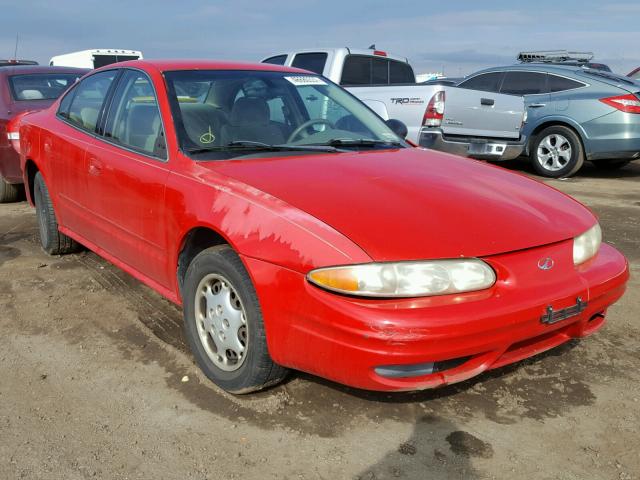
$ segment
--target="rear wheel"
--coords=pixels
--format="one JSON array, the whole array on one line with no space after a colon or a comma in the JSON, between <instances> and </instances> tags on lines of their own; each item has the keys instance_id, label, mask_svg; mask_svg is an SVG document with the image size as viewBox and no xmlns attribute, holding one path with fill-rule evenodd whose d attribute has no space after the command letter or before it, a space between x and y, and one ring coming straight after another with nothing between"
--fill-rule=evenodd
<instances>
[{"instance_id":1,"label":"rear wheel","mask_svg":"<svg viewBox=\"0 0 640 480\"><path fill-rule=\"evenodd\" d=\"M568 177L574 175L582 166L584 162L584 153L580 139L576 133L568 127L560 126L552 126L545 129L537 135L533 143L530 154L530 160L537 173L543 176L553 178Z\"/></svg>"},{"instance_id":2,"label":"rear wheel","mask_svg":"<svg viewBox=\"0 0 640 480\"><path fill-rule=\"evenodd\" d=\"M57 219L54 210L50 196L42 175L38 172L35 177L34 182L34 202L35 202L41 245L45 252L51 255L60 255L74 252L79 250L80 245L69 237L59 232Z\"/></svg>"},{"instance_id":3,"label":"rear wheel","mask_svg":"<svg viewBox=\"0 0 640 480\"><path fill-rule=\"evenodd\" d=\"M7 183L0 175L0 203L4 203L15 202L19 199L20 193L20 185L13 184Z\"/></svg>"},{"instance_id":4,"label":"rear wheel","mask_svg":"<svg viewBox=\"0 0 640 480\"><path fill-rule=\"evenodd\" d=\"M280 382L286 376L287 370L273 362L268 352L265 332L261 310L256 293L250 278L237 254L227 245L207 249L198 254L191 263L185 276L183 302L185 334L196 361L207 377L226 391L239 394L252 392Z\"/></svg>"},{"instance_id":5,"label":"rear wheel","mask_svg":"<svg viewBox=\"0 0 640 480\"><path fill-rule=\"evenodd\" d=\"M603 170L616 170L621 168L629 164L631 160L592 160L593 165L597 168Z\"/></svg>"}]
</instances>

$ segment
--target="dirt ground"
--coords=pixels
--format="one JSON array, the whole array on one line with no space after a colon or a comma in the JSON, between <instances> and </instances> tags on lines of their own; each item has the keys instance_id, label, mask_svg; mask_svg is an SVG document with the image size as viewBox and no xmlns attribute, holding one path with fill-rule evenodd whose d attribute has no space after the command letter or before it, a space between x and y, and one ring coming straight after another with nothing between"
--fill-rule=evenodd
<instances>
[{"instance_id":1,"label":"dirt ground","mask_svg":"<svg viewBox=\"0 0 640 480\"><path fill-rule=\"evenodd\" d=\"M304 374L293 374L285 384L258 394L236 398L220 391L200 374L187 350L181 332L180 310L92 253L47 258L38 245L34 212L24 203L0 205L0 479L326 479L467 479L484 478L559 479L640 479L640 161L618 172L603 175L588 165L575 179L548 182L589 205L600 217L606 240L623 251L631 263L632 277L626 296L609 311L607 327L593 336L460 384L433 391L388 395L353 390ZM509 168L527 167L515 162Z\"/></svg>"}]
</instances>

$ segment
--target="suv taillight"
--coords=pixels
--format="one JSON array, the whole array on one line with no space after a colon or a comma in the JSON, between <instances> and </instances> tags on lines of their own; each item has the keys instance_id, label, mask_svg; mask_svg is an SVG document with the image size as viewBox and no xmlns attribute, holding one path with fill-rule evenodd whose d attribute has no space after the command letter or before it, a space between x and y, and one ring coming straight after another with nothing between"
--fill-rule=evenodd
<instances>
[{"instance_id":1,"label":"suv taillight","mask_svg":"<svg viewBox=\"0 0 640 480\"><path fill-rule=\"evenodd\" d=\"M438 127L442 124L445 108L445 91L437 91L432 97L429 102L423 117L423 126L434 127Z\"/></svg>"},{"instance_id":2,"label":"suv taillight","mask_svg":"<svg viewBox=\"0 0 640 480\"><path fill-rule=\"evenodd\" d=\"M600 99L600 102L604 103L626 113L640 114L640 99L633 94L624 95L611 97Z\"/></svg>"}]
</instances>

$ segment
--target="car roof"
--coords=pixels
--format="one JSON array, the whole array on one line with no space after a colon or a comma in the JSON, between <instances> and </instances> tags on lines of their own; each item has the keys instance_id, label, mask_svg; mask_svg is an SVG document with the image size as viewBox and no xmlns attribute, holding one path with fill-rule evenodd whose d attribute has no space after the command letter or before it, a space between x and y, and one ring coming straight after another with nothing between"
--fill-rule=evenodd
<instances>
[{"instance_id":1,"label":"car roof","mask_svg":"<svg viewBox=\"0 0 640 480\"><path fill-rule=\"evenodd\" d=\"M476 72L472 75L494 71L518 70L527 71L541 71L562 74L566 75L568 73L576 73L585 69L574 65L563 65L544 63L534 63L530 63L509 65L507 66L492 67Z\"/></svg>"},{"instance_id":2,"label":"car roof","mask_svg":"<svg viewBox=\"0 0 640 480\"><path fill-rule=\"evenodd\" d=\"M106 70L116 67L132 67L144 69L155 69L161 72L180 70L240 70L271 71L275 71L295 73L313 73L301 69L271 64L242 62L236 62L221 60L185 60L157 59L151 60L145 59L143 60L132 60L108 65L100 68L99 70Z\"/></svg>"},{"instance_id":3,"label":"car roof","mask_svg":"<svg viewBox=\"0 0 640 480\"><path fill-rule=\"evenodd\" d=\"M88 69L40 65L17 65L15 66L9 66L0 68L0 75L4 75L33 74L58 73L62 73L79 74L83 75L91 70Z\"/></svg>"}]
</instances>

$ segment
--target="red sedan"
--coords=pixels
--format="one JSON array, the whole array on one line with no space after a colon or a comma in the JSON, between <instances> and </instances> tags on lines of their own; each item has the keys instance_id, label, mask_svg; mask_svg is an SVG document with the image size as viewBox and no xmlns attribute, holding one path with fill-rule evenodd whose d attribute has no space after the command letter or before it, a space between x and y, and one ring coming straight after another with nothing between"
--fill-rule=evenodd
<instances>
[{"instance_id":1,"label":"red sedan","mask_svg":"<svg viewBox=\"0 0 640 480\"><path fill-rule=\"evenodd\" d=\"M250 392L281 381L290 367L353 386L376 390L415 390L461 381L485 371L523 359L572 339L589 335L603 326L607 308L622 296L628 277L628 263L616 249L602 242L597 218L576 200L528 178L482 163L412 147L403 140L399 122L384 122L356 98L319 75L280 66L214 62L136 61L109 66L90 73L48 110L26 116L21 126L23 172L29 200L36 207L42 246L50 254L69 253L83 244L184 308L184 330L196 360L208 378L233 393Z\"/></svg>"},{"instance_id":2,"label":"red sedan","mask_svg":"<svg viewBox=\"0 0 640 480\"><path fill-rule=\"evenodd\" d=\"M11 144L19 141L17 133L9 130L8 123L24 112L44 109L49 107L66 89L89 70L70 68L29 65L22 65L17 62L0 63L0 203L17 200L22 179L18 154Z\"/></svg>"}]
</instances>

